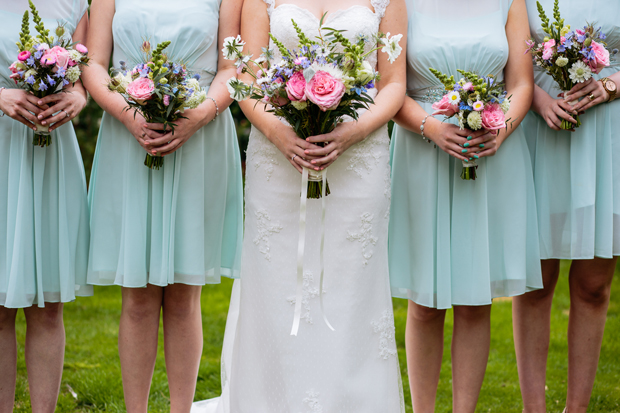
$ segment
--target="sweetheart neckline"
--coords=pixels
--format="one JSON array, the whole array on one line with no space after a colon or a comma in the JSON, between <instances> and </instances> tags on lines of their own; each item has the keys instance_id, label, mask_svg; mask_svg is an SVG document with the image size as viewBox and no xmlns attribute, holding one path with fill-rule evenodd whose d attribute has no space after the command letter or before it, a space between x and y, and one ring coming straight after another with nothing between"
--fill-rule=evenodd
<instances>
[{"instance_id":1,"label":"sweetheart neckline","mask_svg":"<svg viewBox=\"0 0 620 413\"><path fill-rule=\"evenodd\" d=\"M332 12L328 12L327 16L325 17L324 22L326 22L336 16L343 13L355 8L361 8L366 10L374 15L377 13L368 7L360 5L353 5L345 9L340 9ZM314 13L307 9L297 5L293 3L286 3L278 5L276 8L274 5L273 12L274 12L278 9L285 6L291 6L303 11L313 17L316 21L320 22L321 19L314 14Z\"/></svg>"}]
</instances>

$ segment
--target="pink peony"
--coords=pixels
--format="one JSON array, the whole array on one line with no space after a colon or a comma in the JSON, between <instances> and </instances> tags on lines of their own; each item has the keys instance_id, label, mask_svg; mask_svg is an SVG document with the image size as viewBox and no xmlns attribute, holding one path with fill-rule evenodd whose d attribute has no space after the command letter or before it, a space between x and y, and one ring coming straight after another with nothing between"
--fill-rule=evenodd
<instances>
[{"instance_id":1,"label":"pink peony","mask_svg":"<svg viewBox=\"0 0 620 413\"><path fill-rule=\"evenodd\" d=\"M288 81L286 85L286 90L288 98L292 101L306 101L305 89L306 85L305 79L302 73L299 71L293 74Z\"/></svg>"},{"instance_id":2,"label":"pink peony","mask_svg":"<svg viewBox=\"0 0 620 413\"><path fill-rule=\"evenodd\" d=\"M592 68L593 72L598 74L603 68L610 65L610 60L609 51L602 45L594 41L592 41L591 47L594 52L595 56L594 62L596 67Z\"/></svg>"},{"instance_id":3,"label":"pink peony","mask_svg":"<svg viewBox=\"0 0 620 413\"><path fill-rule=\"evenodd\" d=\"M49 55L54 55L56 60L56 68L59 69L61 68L66 69L69 65L70 61L69 52L65 49L59 46L55 46L49 50L44 54Z\"/></svg>"},{"instance_id":4,"label":"pink peony","mask_svg":"<svg viewBox=\"0 0 620 413\"><path fill-rule=\"evenodd\" d=\"M458 110L458 106L451 103L448 98L448 95L444 95L442 99L438 102L432 104L432 108L436 111L431 115L443 115L447 117L453 116Z\"/></svg>"},{"instance_id":5,"label":"pink peony","mask_svg":"<svg viewBox=\"0 0 620 413\"><path fill-rule=\"evenodd\" d=\"M47 53L43 55L40 61L41 64L44 65L51 66L56 64L56 59L55 55Z\"/></svg>"},{"instance_id":6,"label":"pink peony","mask_svg":"<svg viewBox=\"0 0 620 413\"><path fill-rule=\"evenodd\" d=\"M155 89L154 82L148 78L144 78L140 77L132 82L127 86L126 90L133 100L142 105L144 102L152 97Z\"/></svg>"},{"instance_id":7,"label":"pink peony","mask_svg":"<svg viewBox=\"0 0 620 413\"><path fill-rule=\"evenodd\" d=\"M319 106L319 108L323 111L335 109L339 104L346 90L344 83L340 80L335 78L330 74L328 72L319 70L315 74L311 80L305 85L305 95L309 100Z\"/></svg>"},{"instance_id":8,"label":"pink peony","mask_svg":"<svg viewBox=\"0 0 620 413\"><path fill-rule=\"evenodd\" d=\"M466 91L473 91L474 89L473 84L472 82L468 82L464 84L462 88Z\"/></svg>"},{"instance_id":9,"label":"pink peony","mask_svg":"<svg viewBox=\"0 0 620 413\"><path fill-rule=\"evenodd\" d=\"M490 131L505 128L506 126L505 116L499 104L495 103L487 104L481 114L482 124L483 128Z\"/></svg>"},{"instance_id":10,"label":"pink peony","mask_svg":"<svg viewBox=\"0 0 620 413\"><path fill-rule=\"evenodd\" d=\"M83 44L79 43L74 46L75 50L82 54L86 54L88 53L88 49Z\"/></svg>"},{"instance_id":11,"label":"pink peony","mask_svg":"<svg viewBox=\"0 0 620 413\"><path fill-rule=\"evenodd\" d=\"M545 60L550 60L553 55L554 51L553 47L555 46L555 39L551 39L543 44L544 48L543 55L542 53L542 58Z\"/></svg>"},{"instance_id":12,"label":"pink peony","mask_svg":"<svg viewBox=\"0 0 620 413\"><path fill-rule=\"evenodd\" d=\"M23 51L18 54L18 60L24 62L22 61L26 61L31 55L30 51L26 51L28 50L24 51Z\"/></svg>"}]
</instances>

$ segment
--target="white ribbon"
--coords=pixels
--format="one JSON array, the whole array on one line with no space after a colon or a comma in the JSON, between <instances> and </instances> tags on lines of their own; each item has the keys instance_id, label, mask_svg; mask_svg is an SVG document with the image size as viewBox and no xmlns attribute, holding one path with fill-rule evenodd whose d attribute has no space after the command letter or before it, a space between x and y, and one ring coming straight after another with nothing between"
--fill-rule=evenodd
<instances>
[{"instance_id":1,"label":"white ribbon","mask_svg":"<svg viewBox=\"0 0 620 413\"><path fill-rule=\"evenodd\" d=\"M299 235L297 262L297 287L294 318L291 335L297 336L298 331L301 318L301 309L303 297L303 270L305 250L305 238L307 203L307 194L309 175L309 170L303 167L301 187L300 210ZM320 252L320 265L321 271L320 275L319 292L321 312L324 320L328 327L333 331L335 331L327 319L324 312L323 299L324 263L324 257L325 209L326 188L327 184L326 177L326 170L322 170L320 173L322 184L322 191L321 235Z\"/></svg>"}]
</instances>

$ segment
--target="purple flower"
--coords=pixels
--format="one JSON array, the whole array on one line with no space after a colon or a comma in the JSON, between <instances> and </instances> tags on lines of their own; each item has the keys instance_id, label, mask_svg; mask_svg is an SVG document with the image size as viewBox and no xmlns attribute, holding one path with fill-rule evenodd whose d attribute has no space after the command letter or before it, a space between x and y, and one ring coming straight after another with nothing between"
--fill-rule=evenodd
<instances>
[{"instance_id":1,"label":"purple flower","mask_svg":"<svg viewBox=\"0 0 620 413\"><path fill-rule=\"evenodd\" d=\"M35 66L35 61L33 56L30 56L26 61L27 65L33 67L31 66Z\"/></svg>"},{"instance_id":2,"label":"purple flower","mask_svg":"<svg viewBox=\"0 0 620 413\"><path fill-rule=\"evenodd\" d=\"M48 87L43 81L42 79L39 85L39 89L43 91L47 90L48 88Z\"/></svg>"},{"instance_id":3,"label":"purple flower","mask_svg":"<svg viewBox=\"0 0 620 413\"><path fill-rule=\"evenodd\" d=\"M48 74L47 77L47 82L48 82L50 86L54 86L56 83Z\"/></svg>"},{"instance_id":4,"label":"purple flower","mask_svg":"<svg viewBox=\"0 0 620 413\"><path fill-rule=\"evenodd\" d=\"M69 85L70 82L66 79L64 79L63 82L63 86L65 86Z\"/></svg>"},{"instance_id":5,"label":"purple flower","mask_svg":"<svg viewBox=\"0 0 620 413\"><path fill-rule=\"evenodd\" d=\"M35 83L35 79L34 76L31 75L25 80L27 84L33 85Z\"/></svg>"},{"instance_id":6,"label":"purple flower","mask_svg":"<svg viewBox=\"0 0 620 413\"><path fill-rule=\"evenodd\" d=\"M369 82L365 87L368 89L371 89L375 87L374 81Z\"/></svg>"},{"instance_id":7,"label":"purple flower","mask_svg":"<svg viewBox=\"0 0 620 413\"><path fill-rule=\"evenodd\" d=\"M57 72L55 76L58 78L62 78L65 77L66 73L66 69L62 67L60 67Z\"/></svg>"},{"instance_id":8,"label":"purple flower","mask_svg":"<svg viewBox=\"0 0 620 413\"><path fill-rule=\"evenodd\" d=\"M36 60L40 60L43 54L43 52L41 51L37 51L36 53L35 51L34 57Z\"/></svg>"},{"instance_id":9,"label":"purple flower","mask_svg":"<svg viewBox=\"0 0 620 413\"><path fill-rule=\"evenodd\" d=\"M563 48L564 46L567 50L568 49L572 48L573 44L572 35L571 37L567 37L564 43L563 44Z\"/></svg>"},{"instance_id":10,"label":"purple flower","mask_svg":"<svg viewBox=\"0 0 620 413\"><path fill-rule=\"evenodd\" d=\"M193 75L193 78L197 80L200 80L201 78L200 74L197 73Z\"/></svg>"}]
</instances>

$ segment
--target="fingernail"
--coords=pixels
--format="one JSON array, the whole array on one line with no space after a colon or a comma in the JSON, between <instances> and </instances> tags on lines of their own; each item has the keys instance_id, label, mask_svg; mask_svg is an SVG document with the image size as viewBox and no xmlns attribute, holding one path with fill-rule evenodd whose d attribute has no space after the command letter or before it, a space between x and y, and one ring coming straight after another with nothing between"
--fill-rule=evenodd
<instances>
[{"instance_id":1,"label":"fingernail","mask_svg":"<svg viewBox=\"0 0 620 413\"><path fill-rule=\"evenodd\" d=\"M472 138L472 136L468 136L467 139L467 140L471 140Z\"/></svg>"},{"instance_id":2,"label":"fingernail","mask_svg":"<svg viewBox=\"0 0 620 413\"><path fill-rule=\"evenodd\" d=\"M485 145L482 143L480 144L479 145L480 148L484 148Z\"/></svg>"},{"instance_id":3,"label":"fingernail","mask_svg":"<svg viewBox=\"0 0 620 413\"><path fill-rule=\"evenodd\" d=\"M44 103L41 101L39 101L38 104L41 105Z\"/></svg>"},{"instance_id":4,"label":"fingernail","mask_svg":"<svg viewBox=\"0 0 620 413\"><path fill-rule=\"evenodd\" d=\"M474 159L470 157L469 160L470 160Z\"/></svg>"},{"instance_id":5,"label":"fingernail","mask_svg":"<svg viewBox=\"0 0 620 413\"><path fill-rule=\"evenodd\" d=\"M467 149L464 149L460 152L464 153L467 152Z\"/></svg>"},{"instance_id":6,"label":"fingernail","mask_svg":"<svg viewBox=\"0 0 620 413\"><path fill-rule=\"evenodd\" d=\"M44 125L46 124L46 121L42 121L41 124Z\"/></svg>"},{"instance_id":7,"label":"fingernail","mask_svg":"<svg viewBox=\"0 0 620 413\"><path fill-rule=\"evenodd\" d=\"M468 142L467 142L462 146L467 147L471 144Z\"/></svg>"},{"instance_id":8,"label":"fingernail","mask_svg":"<svg viewBox=\"0 0 620 413\"><path fill-rule=\"evenodd\" d=\"M473 155L475 159L479 159L479 156L474 154L475 155Z\"/></svg>"},{"instance_id":9,"label":"fingernail","mask_svg":"<svg viewBox=\"0 0 620 413\"><path fill-rule=\"evenodd\" d=\"M37 119L42 119L42 116L40 115L36 116L39 118Z\"/></svg>"}]
</instances>

